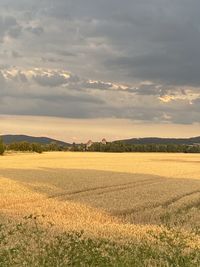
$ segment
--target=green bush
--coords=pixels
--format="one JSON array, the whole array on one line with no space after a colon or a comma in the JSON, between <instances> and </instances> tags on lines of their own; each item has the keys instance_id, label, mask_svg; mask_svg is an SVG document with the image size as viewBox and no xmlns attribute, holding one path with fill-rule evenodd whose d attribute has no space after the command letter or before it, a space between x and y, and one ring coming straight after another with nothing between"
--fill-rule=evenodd
<instances>
[{"instance_id":1,"label":"green bush","mask_svg":"<svg viewBox=\"0 0 200 267\"><path fill-rule=\"evenodd\" d=\"M3 143L3 141L0 137L0 155L3 155L5 151L5 147Z\"/></svg>"}]
</instances>

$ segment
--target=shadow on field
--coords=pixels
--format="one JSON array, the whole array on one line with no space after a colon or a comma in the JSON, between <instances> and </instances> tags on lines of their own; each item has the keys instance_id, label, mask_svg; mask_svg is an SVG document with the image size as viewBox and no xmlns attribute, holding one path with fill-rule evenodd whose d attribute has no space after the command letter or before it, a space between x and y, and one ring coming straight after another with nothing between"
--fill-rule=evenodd
<instances>
[{"instance_id":1,"label":"shadow on field","mask_svg":"<svg viewBox=\"0 0 200 267\"><path fill-rule=\"evenodd\" d=\"M181 163L192 164L196 163L194 164L198 163L199 165L200 161L199 159L195 160L191 160L177 159L178 158L174 159L165 158L161 159L154 159L150 161L159 162L173 162L177 163L177 162Z\"/></svg>"},{"instance_id":2,"label":"shadow on field","mask_svg":"<svg viewBox=\"0 0 200 267\"><path fill-rule=\"evenodd\" d=\"M154 223L158 222L158 218L163 216L163 213L179 210L198 208L198 215L200 204L200 180L167 178L159 176L144 174L138 174L114 172L108 171L68 169L46 168L37 170L13 169L0 169L0 175L11 180L13 180L26 187L32 191L43 194L48 198L55 199L61 201L70 201L83 203L98 208L104 209L114 215L122 217L126 219L130 222L143 223Z\"/></svg>"}]
</instances>

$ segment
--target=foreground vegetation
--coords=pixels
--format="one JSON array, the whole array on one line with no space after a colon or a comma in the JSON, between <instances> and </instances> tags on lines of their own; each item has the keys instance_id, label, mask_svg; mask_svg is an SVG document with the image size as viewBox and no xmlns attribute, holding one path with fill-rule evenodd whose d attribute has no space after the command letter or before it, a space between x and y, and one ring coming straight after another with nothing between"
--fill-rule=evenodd
<instances>
[{"instance_id":1,"label":"foreground vegetation","mask_svg":"<svg viewBox=\"0 0 200 267\"><path fill-rule=\"evenodd\" d=\"M93 238L85 236L83 232L65 232L51 235L49 230L53 226L45 229L36 216L32 216L25 217L23 221L13 226L0 224L0 267L23 266L53 267L76 266L128 266L137 267L154 266L163 267L167 266L174 267L198 267L200 264L200 251L196 246L192 250L188 244L188 240L177 230L166 230L156 235L150 232L149 235L153 237L151 243L146 240L142 240L138 243L131 240L129 243L119 242L114 242L107 239Z\"/></svg>"}]
</instances>

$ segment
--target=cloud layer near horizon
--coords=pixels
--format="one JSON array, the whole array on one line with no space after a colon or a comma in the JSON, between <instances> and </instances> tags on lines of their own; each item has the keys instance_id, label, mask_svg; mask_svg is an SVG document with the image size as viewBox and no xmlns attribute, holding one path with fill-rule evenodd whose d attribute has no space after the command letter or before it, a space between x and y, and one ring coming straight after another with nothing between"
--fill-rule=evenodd
<instances>
[{"instance_id":1,"label":"cloud layer near horizon","mask_svg":"<svg viewBox=\"0 0 200 267\"><path fill-rule=\"evenodd\" d=\"M200 55L199 51L200 41L200 20L199 16L200 2L193 0L189 1L183 0L154 0L150 1L128 0L123 1L115 0L106 1L88 0L83 1L79 0L2 0L0 4L0 54L1 58L0 73L0 114L40 116L50 116L79 119L115 118L126 119L143 123L191 124L200 122Z\"/></svg>"}]
</instances>

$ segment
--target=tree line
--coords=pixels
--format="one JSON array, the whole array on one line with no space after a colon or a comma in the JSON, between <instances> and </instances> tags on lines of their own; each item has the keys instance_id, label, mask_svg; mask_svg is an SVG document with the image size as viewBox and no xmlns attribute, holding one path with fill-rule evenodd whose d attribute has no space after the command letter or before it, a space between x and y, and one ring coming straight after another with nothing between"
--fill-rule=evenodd
<instances>
[{"instance_id":1,"label":"tree line","mask_svg":"<svg viewBox=\"0 0 200 267\"><path fill-rule=\"evenodd\" d=\"M18 151L27 152L25 151L40 153L47 151L72 151L87 152L85 151L94 152L116 152L120 153L125 152L154 152L177 153L200 153L200 145L191 145L169 144L126 144L120 141L116 142L108 142L107 144L97 143L99 142L94 143L89 147L84 144L77 144L73 143L72 146L66 146L60 145L55 142L48 144L30 143L25 141L23 142L17 142L5 145L3 143L2 139L0 139L0 155L4 154L5 150L10 151Z\"/></svg>"},{"instance_id":2,"label":"tree line","mask_svg":"<svg viewBox=\"0 0 200 267\"><path fill-rule=\"evenodd\" d=\"M94 143L89 147L88 148L84 145L83 144L79 145L73 145L71 149L73 151L78 151L109 152L156 152L177 153L200 153L200 145L190 145L170 144L126 144L122 142L118 141L120 142L110 142L106 144L98 143Z\"/></svg>"},{"instance_id":3,"label":"tree line","mask_svg":"<svg viewBox=\"0 0 200 267\"><path fill-rule=\"evenodd\" d=\"M64 151L68 150L68 147L59 145L55 142L53 142L49 144L31 143L27 142L28 141L24 141L22 142L16 142L9 144L8 144L4 146L6 150L11 151L20 151L24 152L28 151L32 152L41 153L47 151Z\"/></svg>"}]
</instances>

